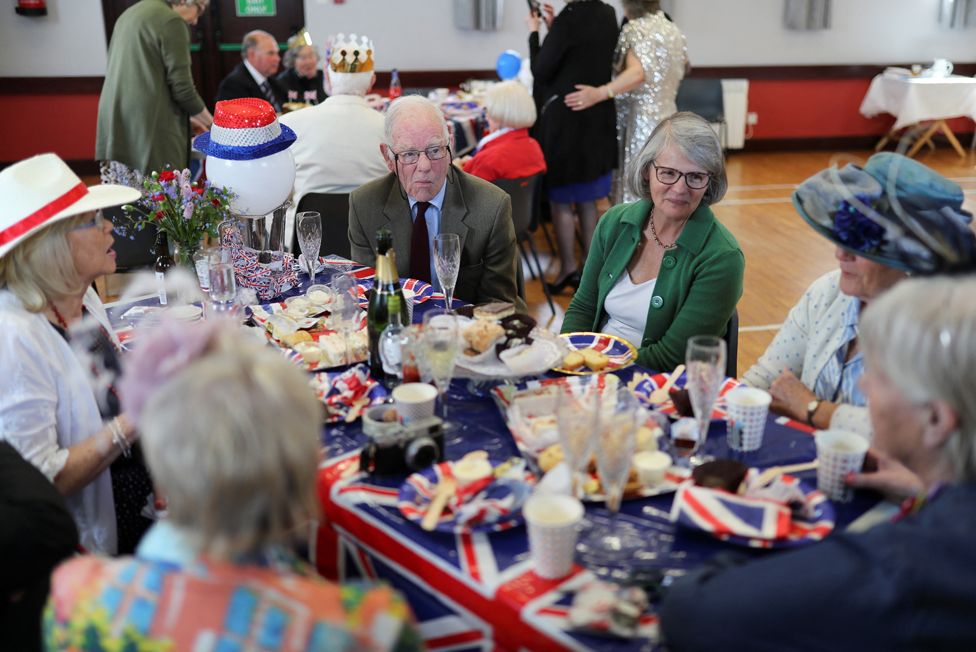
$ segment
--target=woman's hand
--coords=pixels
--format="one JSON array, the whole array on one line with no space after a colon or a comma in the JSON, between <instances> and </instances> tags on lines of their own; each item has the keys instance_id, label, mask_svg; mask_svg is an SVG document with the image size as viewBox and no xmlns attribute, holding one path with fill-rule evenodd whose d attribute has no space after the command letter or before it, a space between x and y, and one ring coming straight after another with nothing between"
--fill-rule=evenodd
<instances>
[{"instance_id":1,"label":"woman's hand","mask_svg":"<svg viewBox=\"0 0 976 652\"><path fill-rule=\"evenodd\" d=\"M805 423L807 419L807 405L818 397L809 389L789 370L784 370L772 383L769 389L772 400L770 408L773 412Z\"/></svg>"},{"instance_id":2,"label":"woman's hand","mask_svg":"<svg viewBox=\"0 0 976 652\"><path fill-rule=\"evenodd\" d=\"M877 461L877 470L872 472L850 473L845 480L846 484L858 488L867 488L882 492L890 501L899 502L906 498L916 496L925 490L922 480L917 475L895 459L873 448L869 454Z\"/></svg>"},{"instance_id":3,"label":"woman's hand","mask_svg":"<svg viewBox=\"0 0 976 652\"><path fill-rule=\"evenodd\" d=\"M541 17L534 13L530 11L529 15L525 18L525 23L527 27L530 32L538 32L542 21Z\"/></svg>"},{"instance_id":4,"label":"woman's hand","mask_svg":"<svg viewBox=\"0 0 976 652\"><path fill-rule=\"evenodd\" d=\"M580 111L585 110L607 98L606 90L602 87L596 87L578 84L574 87L578 90L568 94L563 98L565 103L572 111Z\"/></svg>"},{"instance_id":5,"label":"woman's hand","mask_svg":"<svg viewBox=\"0 0 976 652\"><path fill-rule=\"evenodd\" d=\"M544 3L542 7L543 9L543 18L545 22L548 30L549 28L550 30L555 14L554 6L550 3Z\"/></svg>"}]
</instances>

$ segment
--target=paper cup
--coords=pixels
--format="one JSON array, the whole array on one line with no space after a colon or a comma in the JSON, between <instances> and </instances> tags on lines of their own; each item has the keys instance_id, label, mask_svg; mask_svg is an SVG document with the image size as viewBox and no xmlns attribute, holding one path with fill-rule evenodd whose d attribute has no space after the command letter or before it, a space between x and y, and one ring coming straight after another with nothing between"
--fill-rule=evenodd
<instances>
[{"instance_id":1,"label":"paper cup","mask_svg":"<svg viewBox=\"0 0 976 652\"><path fill-rule=\"evenodd\" d=\"M762 389L740 386L725 394L727 417L727 439L730 449L738 451L755 451L761 447L769 406L771 402L771 395Z\"/></svg>"},{"instance_id":2,"label":"paper cup","mask_svg":"<svg viewBox=\"0 0 976 652\"><path fill-rule=\"evenodd\" d=\"M848 502L853 498L853 489L844 483L844 479L848 473L860 471L869 445L866 439L852 432L840 430L827 430L815 432L818 463L817 472L818 489L833 501Z\"/></svg>"},{"instance_id":3,"label":"paper cup","mask_svg":"<svg viewBox=\"0 0 976 652\"><path fill-rule=\"evenodd\" d=\"M635 454L633 458L633 466L637 472L639 482L646 487L653 487L662 483L665 479L666 473L672 464L672 459L670 455L661 451L642 451Z\"/></svg>"},{"instance_id":4,"label":"paper cup","mask_svg":"<svg viewBox=\"0 0 976 652\"><path fill-rule=\"evenodd\" d=\"M527 525L530 549L534 572L540 577L548 579L556 579L566 576L572 569L579 524L585 511L579 499L564 495L541 495L537 494L530 497L525 503L522 509Z\"/></svg>"},{"instance_id":5,"label":"paper cup","mask_svg":"<svg viewBox=\"0 0 976 652\"><path fill-rule=\"evenodd\" d=\"M407 423L432 417L434 413L436 400L438 393L434 386L424 383L405 383L395 388L392 394L398 413L403 422Z\"/></svg>"}]
</instances>

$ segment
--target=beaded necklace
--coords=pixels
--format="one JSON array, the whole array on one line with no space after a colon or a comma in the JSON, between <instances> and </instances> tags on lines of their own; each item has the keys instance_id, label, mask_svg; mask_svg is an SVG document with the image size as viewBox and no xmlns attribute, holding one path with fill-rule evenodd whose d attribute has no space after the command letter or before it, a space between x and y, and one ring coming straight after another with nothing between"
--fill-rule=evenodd
<instances>
[{"instance_id":1,"label":"beaded necklace","mask_svg":"<svg viewBox=\"0 0 976 652\"><path fill-rule=\"evenodd\" d=\"M652 238L660 247L666 250L677 248L677 240L669 244L666 244L662 242L656 232L654 221L654 212L652 207L649 217L649 226ZM682 229L683 231L683 224Z\"/></svg>"}]
</instances>

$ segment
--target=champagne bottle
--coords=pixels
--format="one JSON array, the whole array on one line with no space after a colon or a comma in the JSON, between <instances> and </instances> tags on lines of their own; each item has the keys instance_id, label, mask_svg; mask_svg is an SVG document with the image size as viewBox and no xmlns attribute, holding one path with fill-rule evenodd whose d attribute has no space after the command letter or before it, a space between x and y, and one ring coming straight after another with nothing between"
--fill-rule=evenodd
<instances>
[{"instance_id":1,"label":"champagne bottle","mask_svg":"<svg viewBox=\"0 0 976 652\"><path fill-rule=\"evenodd\" d=\"M163 306L167 306L167 295L165 275L174 266L174 262L168 252L168 242L165 232L158 231L156 250L158 253L155 263L154 268L159 303Z\"/></svg>"},{"instance_id":2,"label":"champagne bottle","mask_svg":"<svg viewBox=\"0 0 976 652\"><path fill-rule=\"evenodd\" d=\"M407 322L407 309L398 276L391 232L386 228L380 228L377 233L377 253L374 285L367 312L367 326L369 338L369 354L370 372L373 378L379 381L386 380L380 350L380 336L390 322L390 315L398 312L402 324Z\"/></svg>"}]
</instances>

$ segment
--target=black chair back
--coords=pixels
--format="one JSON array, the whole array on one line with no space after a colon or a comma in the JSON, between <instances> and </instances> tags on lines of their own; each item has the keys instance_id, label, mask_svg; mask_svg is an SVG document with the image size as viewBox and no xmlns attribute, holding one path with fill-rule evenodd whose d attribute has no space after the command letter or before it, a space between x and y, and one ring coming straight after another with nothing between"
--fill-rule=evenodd
<instances>
[{"instance_id":1,"label":"black chair back","mask_svg":"<svg viewBox=\"0 0 976 652\"><path fill-rule=\"evenodd\" d=\"M102 210L103 217L113 222L115 242L113 246L116 254L116 273L150 267L154 266L157 255L155 247L157 238L157 227L152 224L144 226L141 230L136 230L120 206L106 208Z\"/></svg>"},{"instance_id":2,"label":"black chair back","mask_svg":"<svg viewBox=\"0 0 976 652\"><path fill-rule=\"evenodd\" d=\"M739 321L737 309L735 309L728 323L727 330L723 338L726 342L727 348L727 354L726 377L737 377L737 349L738 339Z\"/></svg>"},{"instance_id":3,"label":"black chair back","mask_svg":"<svg viewBox=\"0 0 976 652\"><path fill-rule=\"evenodd\" d=\"M721 83L721 79L695 78L686 78L681 81L676 98L677 111L690 111L696 113L711 123L719 123L724 121L724 103Z\"/></svg>"},{"instance_id":4,"label":"black chair back","mask_svg":"<svg viewBox=\"0 0 976 652\"><path fill-rule=\"evenodd\" d=\"M304 211L316 211L321 214L322 224L322 239L320 249L320 256L329 255L337 255L348 259L351 255L351 247L348 237L349 193L307 193L299 202L296 213ZM291 250L297 255L300 251L297 236L297 223L292 242Z\"/></svg>"},{"instance_id":5,"label":"black chair back","mask_svg":"<svg viewBox=\"0 0 976 652\"><path fill-rule=\"evenodd\" d=\"M543 174L515 179L499 179L492 182L511 196L514 229L519 239L530 232L536 220L538 205L539 188Z\"/></svg>"}]
</instances>

